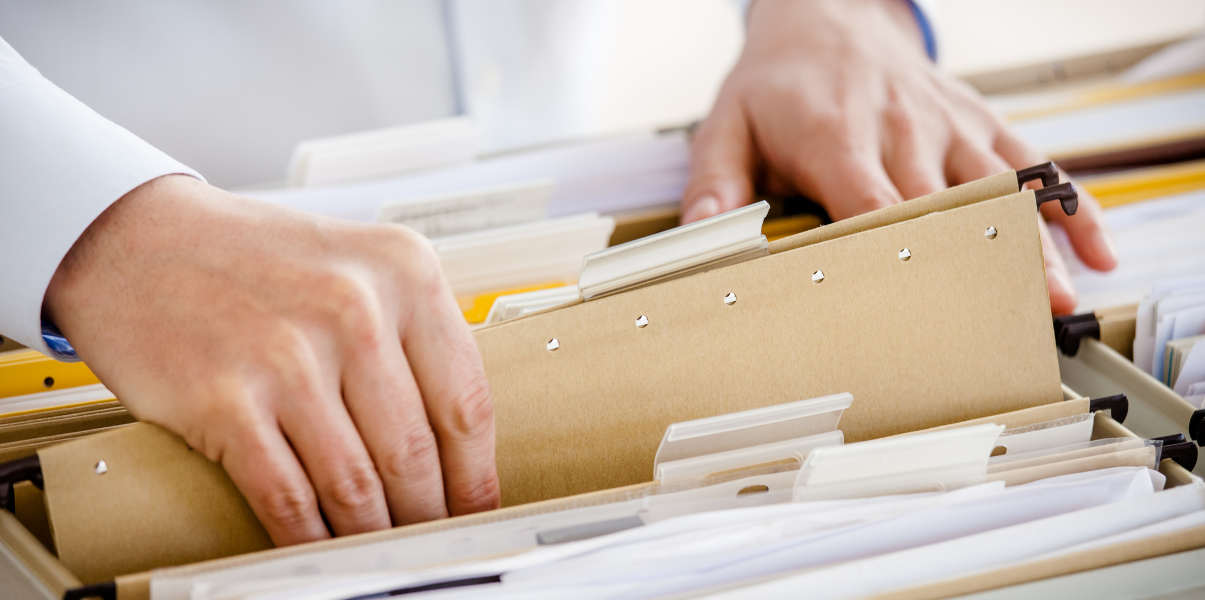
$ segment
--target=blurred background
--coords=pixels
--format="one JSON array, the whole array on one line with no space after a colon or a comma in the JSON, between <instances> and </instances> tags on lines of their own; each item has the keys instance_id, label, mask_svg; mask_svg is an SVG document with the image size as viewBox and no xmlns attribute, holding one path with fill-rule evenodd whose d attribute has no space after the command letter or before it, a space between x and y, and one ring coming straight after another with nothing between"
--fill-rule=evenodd
<instances>
[{"instance_id":1,"label":"blurred background","mask_svg":"<svg viewBox=\"0 0 1205 600\"><path fill-rule=\"evenodd\" d=\"M0 3L0 35L52 80L101 113L141 135L222 186L239 187L283 181L293 148L302 140L468 114L481 131L481 151L490 152L563 140L650 129L689 122L703 116L744 41L740 3L730 0L410 0L403 2L341 2L243 3L227 0L205 3L71 0L49 4L17 1ZM933 0L929 8L938 33L941 65L967 77L1199 34L1205 27L1205 3L1195 0L1011 0Z\"/></svg>"}]
</instances>

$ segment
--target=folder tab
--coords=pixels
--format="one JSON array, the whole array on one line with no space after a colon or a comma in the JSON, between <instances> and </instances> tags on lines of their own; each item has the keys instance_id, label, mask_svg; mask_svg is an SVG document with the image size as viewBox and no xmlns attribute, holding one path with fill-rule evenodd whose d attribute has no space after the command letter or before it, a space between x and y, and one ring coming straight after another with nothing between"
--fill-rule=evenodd
<instances>
[{"instance_id":1,"label":"folder tab","mask_svg":"<svg viewBox=\"0 0 1205 600\"><path fill-rule=\"evenodd\" d=\"M762 444L790 440L835 431L843 412L854 402L851 394L843 393L688 421L675 423L667 427L654 459L654 473L658 472L663 463L748 448Z\"/></svg>"},{"instance_id":2,"label":"folder tab","mask_svg":"<svg viewBox=\"0 0 1205 600\"><path fill-rule=\"evenodd\" d=\"M810 453L796 479L795 500L810 500L946 490L979 482L985 478L988 459L1005 427L991 423L875 440L835 447L817 448Z\"/></svg>"},{"instance_id":3,"label":"folder tab","mask_svg":"<svg viewBox=\"0 0 1205 600\"><path fill-rule=\"evenodd\" d=\"M768 241L762 233L763 222L769 211L769 203L761 201L754 204L587 255L578 284L584 301L670 277L688 274L702 269L726 265L768 253Z\"/></svg>"}]
</instances>

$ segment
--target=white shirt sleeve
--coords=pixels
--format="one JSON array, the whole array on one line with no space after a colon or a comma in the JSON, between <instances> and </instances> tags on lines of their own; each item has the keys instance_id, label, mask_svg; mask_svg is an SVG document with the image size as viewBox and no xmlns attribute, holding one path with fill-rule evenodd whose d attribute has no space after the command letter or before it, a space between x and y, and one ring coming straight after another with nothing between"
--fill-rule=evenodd
<instances>
[{"instance_id":1,"label":"white shirt sleeve","mask_svg":"<svg viewBox=\"0 0 1205 600\"><path fill-rule=\"evenodd\" d=\"M115 201L143 183L166 174L199 175L131 133L101 116L50 82L24 60L0 38L0 333L30 347L66 360L72 355L52 351L43 340L42 311L44 293L60 262L90 223Z\"/></svg>"}]
</instances>

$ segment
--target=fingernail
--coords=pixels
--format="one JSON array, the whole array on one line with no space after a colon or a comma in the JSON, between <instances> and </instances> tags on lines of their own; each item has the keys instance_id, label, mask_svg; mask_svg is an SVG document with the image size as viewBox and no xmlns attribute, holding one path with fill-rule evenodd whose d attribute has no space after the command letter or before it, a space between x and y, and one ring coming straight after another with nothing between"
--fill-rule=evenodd
<instances>
[{"instance_id":1,"label":"fingernail","mask_svg":"<svg viewBox=\"0 0 1205 600\"><path fill-rule=\"evenodd\" d=\"M712 195L708 195L699 199L684 212L682 216L682 222L688 223L703 219L714 215L719 212L719 204L717 198Z\"/></svg>"}]
</instances>

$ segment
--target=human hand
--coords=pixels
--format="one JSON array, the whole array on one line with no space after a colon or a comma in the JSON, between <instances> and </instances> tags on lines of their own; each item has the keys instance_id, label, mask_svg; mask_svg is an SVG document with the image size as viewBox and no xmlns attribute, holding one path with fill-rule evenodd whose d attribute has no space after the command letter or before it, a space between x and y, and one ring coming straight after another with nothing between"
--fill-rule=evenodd
<instances>
[{"instance_id":1,"label":"human hand","mask_svg":"<svg viewBox=\"0 0 1205 600\"><path fill-rule=\"evenodd\" d=\"M336 536L498 507L500 495L495 467L492 401L475 342L441 273L433 248L419 235L397 226L359 224L311 216L239 198L187 176L167 176L148 182L123 197L90 226L59 267L46 294L45 309L87 363L138 419L163 425L225 468L273 539L279 546L329 537L324 515Z\"/></svg>"},{"instance_id":2,"label":"human hand","mask_svg":"<svg viewBox=\"0 0 1205 600\"><path fill-rule=\"evenodd\" d=\"M743 54L725 82L708 117L699 128L693 141L691 176L682 204L682 220L689 223L751 202L755 185L771 194L800 193L819 202L834 220L844 218L1000 172L1044 162L1043 158L1008 131L973 89L934 67L923 50L918 29L907 3L901 0L756 0L750 10L747 40ZM1041 209L1045 219L1064 227L1079 258L1097 270L1111 270L1117 263L1095 200L1080 189L1079 212L1071 219L1050 202ZM1059 314L1074 310L1076 300L1068 272L1043 223L1041 231L1052 310Z\"/></svg>"}]
</instances>

